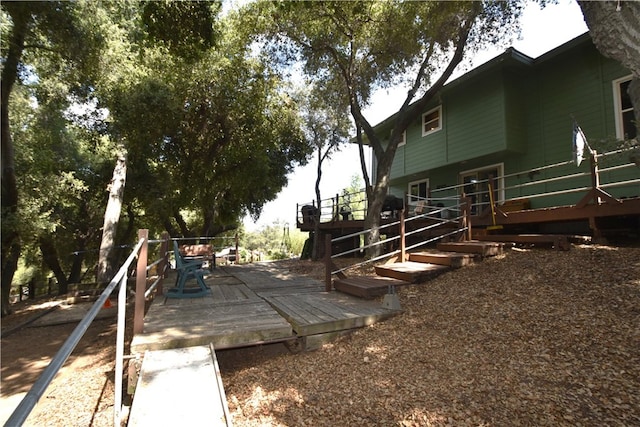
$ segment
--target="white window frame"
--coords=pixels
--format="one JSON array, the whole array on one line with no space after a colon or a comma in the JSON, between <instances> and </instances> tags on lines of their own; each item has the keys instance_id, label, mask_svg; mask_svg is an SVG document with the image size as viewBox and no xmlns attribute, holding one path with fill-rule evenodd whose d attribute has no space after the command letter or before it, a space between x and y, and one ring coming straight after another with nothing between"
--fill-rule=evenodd
<instances>
[{"instance_id":1,"label":"white window frame","mask_svg":"<svg viewBox=\"0 0 640 427\"><path fill-rule=\"evenodd\" d=\"M423 137L431 134L441 130L442 128L442 105L440 105L426 112L422 116L422 135ZM425 118L431 114L436 111L438 111L438 126L435 128L425 132Z\"/></svg>"},{"instance_id":2,"label":"white window frame","mask_svg":"<svg viewBox=\"0 0 640 427\"><path fill-rule=\"evenodd\" d=\"M406 130L402 132L402 136L401 140L398 144L398 147L406 145Z\"/></svg>"},{"instance_id":3,"label":"white window frame","mask_svg":"<svg viewBox=\"0 0 640 427\"><path fill-rule=\"evenodd\" d=\"M428 196L429 192L429 178L424 178L426 179L422 179L414 181L408 183L407 192L408 199L408 203L413 205L414 204L421 199L414 200L412 195L411 192L411 187L417 185L424 183L426 183L426 189L425 200Z\"/></svg>"},{"instance_id":4,"label":"white window frame","mask_svg":"<svg viewBox=\"0 0 640 427\"><path fill-rule=\"evenodd\" d=\"M402 146L406 144L406 130L402 132L401 139L399 143L398 142L398 147ZM389 134L389 139L391 139L391 135L393 131L392 129Z\"/></svg>"},{"instance_id":5,"label":"white window frame","mask_svg":"<svg viewBox=\"0 0 640 427\"><path fill-rule=\"evenodd\" d=\"M629 75L622 77L612 81L614 103L613 107L614 111L615 126L616 138L620 139L624 139L623 113L627 111L631 111L634 109L622 111L621 100L622 100L621 91L621 84L628 81L632 80L632 76L630 73ZM636 125L636 129L638 129L638 125Z\"/></svg>"}]
</instances>

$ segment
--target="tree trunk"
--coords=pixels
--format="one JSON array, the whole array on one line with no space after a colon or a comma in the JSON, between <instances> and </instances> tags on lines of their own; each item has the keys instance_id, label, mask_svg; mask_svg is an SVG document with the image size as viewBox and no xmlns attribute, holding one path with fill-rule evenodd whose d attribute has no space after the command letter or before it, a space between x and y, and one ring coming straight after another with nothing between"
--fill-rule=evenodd
<instances>
[{"instance_id":1,"label":"tree trunk","mask_svg":"<svg viewBox=\"0 0 640 427\"><path fill-rule=\"evenodd\" d=\"M1 299L2 317L10 313L9 297L13 278L21 250L17 228L15 224L18 204L18 192L16 183L13 142L11 135L9 119L9 100L17 75L18 66L24 49L25 39L31 18L23 3L17 2L10 5L3 5L8 11L13 22L13 27L9 36L8 51L2 69L0 89L0 136L1 188L0 203L2 207L1 221L3 225L0 253L1 279Z\"/></svg>"},{"instance_id":2,"label":"tree trunk","mask_svg":"<svg viewBox=\"0 0 640 427\"><path fill-rule=\"evenodd\" d=\"M60 288L59 293L62 294L68 292L68 284L71 283L80 283L82 276L82 270L84 259L85 259L84 252L86 248L86 244L85 239L78 239L77 252L75 253L68 278L66 282L67 286L65 289Z\"/></svg>"},{"instance_id":3,"label":"tree trunk","mask_svg":"<svg viewBox=\"0 0 640 427\"><path fill-rule=\"evenodd\" d=\"M179 211L176 210L174 213L174 218L178 224L180 228L181 235L186 238L188 237L192 237L191 232L189 229L188 225L187 225Z\"/></svg>"},{"instance_id":4,"label":"tree trunk","mask_svg":"<svg viewBox=\"0 0 640 427\"><path fill-rule=\"evenodd\" d=\"M594 44L603 55L620 62L623 66L631 71L633 78L628 90L634 110L637 129L640 122L640 36L639 30L640 26L640 2L634 1L578 1Z\"/></svg>"},{"instance_id":5,"label":"tree trunk","mask_svg":"<svg viewBox=\"0 0 640 427\"><path fill-rule=\"evenodd\" d=\"M50 235L48 235L39 237L39 244L43 259L48 268L54 273L59 286L58 294L61 295L66 294L68 290L68 285L66 276L60 264L58 254L53 239Z\"/></svg>"},{"instance_id":6,"label":"tree trunk","mask_svg":"<svg viewBox=\"0 0 640 427\"><path fill-rule=\"evenodd\" d=\"M126 177L126 152L123 147L120 147L121 153L119 153L110 186L109 197L105 213L102 239L100 247L97 274L97 283L102 284L109 283L114 273L111 259L113 252L119 219L121 211Z\"/></svg>"},{"instance_id":7,"label":"tree trunk","mask_svg":"<svg viewBox=\"0 0 640 427\"><path fill-rule=\"evenodd\" d=\"M3 317L12 313L10 302L10 293L13 276L17 268L18 259L19 259L21 251L21 245L18 240L15 240L7 252L5 258L3 259L1 276L2 284L2 311L1 316Z\"/></svg>"},{"instance_id":8,"label":"tree trunk","mask_svg":"<svg viewBox=\"0 0 640 427\"><path fill-rule=\"evenodd\" d=\"M314 213L314 227L311 258L314 262L318 260L318 244L325 244L319 241L319 231L321 215L321 199L320 184L322 176L322 164L323 160L322 151L320 147L318 147L318 155L317 174L315 184L316 206L318 207Z\"/></svg>"}]
</instances>

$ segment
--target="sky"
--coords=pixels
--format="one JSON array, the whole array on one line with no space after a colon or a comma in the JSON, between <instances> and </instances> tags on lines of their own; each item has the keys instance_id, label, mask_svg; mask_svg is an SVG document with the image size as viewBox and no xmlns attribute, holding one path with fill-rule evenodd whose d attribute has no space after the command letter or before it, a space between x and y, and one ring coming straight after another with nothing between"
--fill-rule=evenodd
<instances>
[{"instance_id":1,"label":"sky","mask_svg":"<svg viewBox=\"0 0 640 427\"><path fill-rule=\"evenodd\" d=\"M522 16L520 37L511 44L514 48L528 56L535 58L586 32L587 28L580 9L575 0L560 0L555 4L548 4L543 10L535 3L528 4ZM291 229L296 227L296 204L307 204L315 199L315 187L317 159L313 158L306 166L298 166L289 177L288 185L280 192L276 200L266 204L257 223L250 218L244 218L245 228L249 231L258 230L275 222L288 223ZM333 197L350 184L354 175L361 176L360 163L357 144L349 144L342 151L335 153L331 159L323 163L323 172L320 187L322 199ZM373 96L371 106L363 112L371 124L377 124L396 112L403 102L407 90L403 89L394 90L389 89L377 91ZM496 48L480 52L470 60L471 66L466 67L466 72L503 53L505 48ZM459 68L451 78L458 77L465 72ZM370 164L369 154L367 154L367 164Z\"/></svg>"}]
</instances>

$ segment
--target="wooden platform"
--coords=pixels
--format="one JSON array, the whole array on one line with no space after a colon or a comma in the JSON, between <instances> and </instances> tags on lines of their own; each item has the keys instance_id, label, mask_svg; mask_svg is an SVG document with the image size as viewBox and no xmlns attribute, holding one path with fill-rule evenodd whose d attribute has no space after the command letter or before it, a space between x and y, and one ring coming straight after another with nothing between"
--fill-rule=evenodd
<instances>
[{"instance_id":1,"label":"wooden platform","mask_svg":"<svg viewBox=\"0 0 640 427\"><path fill-rule=\"evenodd\" d=\"M150 351L145 353L127 426L162 426L166 425L205 426L232 426L225 394L214 349L212 346L197 346L170 350Z\"/></svg>"},{"instance_id":2,"label":"wooden platform","mask_svg":"<svg viewBox=\"0 0 640 427\"><path fill-rule=\"evenodd\" d=\"M314 279L281 273L265 262L247 265L219 268L205 278L207 285L211 287L211 295L190 299L157 298L151 305L145 318L143 333L134 336L131 346L131 353L141 354L146 351L212 344L218 349L255 345L267 342L293 341L305 336L346 330L361 327L399 313L382 308L380 304L333 292L325 292L324 284ZM171 277L164 282L173 283Z\"/></svg>"}]
</instances>

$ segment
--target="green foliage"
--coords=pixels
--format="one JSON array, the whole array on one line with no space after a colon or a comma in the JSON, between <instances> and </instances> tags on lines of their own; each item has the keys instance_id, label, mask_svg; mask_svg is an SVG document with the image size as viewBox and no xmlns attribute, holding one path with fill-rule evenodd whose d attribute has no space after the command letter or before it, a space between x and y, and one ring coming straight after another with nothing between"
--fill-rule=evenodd
<instances>
[{"instance_id":1,"label":"green foliage","mask_svg":"<svg viewBox=\"0 0 640 427\"><path fill-rule=\"evenodd\" d=\"M308 236L296 228L289 225L278 220L271 225L263 226L260 230L252 232L247 232L243 230L240 234L240 245L248 250L261 252L266 255L266 259L283 259L300 256L303 248L304 242ZM285 230L288 230L289 238L285 239ZM285 249L286 244L291 245Z\"/></svg>"},{"instance_id":2,"label":"green foliage","mask_svg":"<svg viewBox=\"0 0 640 427\"><path fill-rule=\"evenodd\" d=\"M129 152L128 177L117 243L132 242L137 227L149 228L152 236L168 229L174 235L198 234L213 235L233 227L247 213L257 216L266 202L275 198L296 164L305 163L311 150L303 132L297 106L268 62L254 52L237 30L238 21L218 19L220 2L102 2L82 1L74 2L2 2L2 56L5 61L15 23L24 22L25 49L19 54L18 78L10 99L11 132L15 146L19 209L14 213L3 211L2 234L20 234L25 263L40 266L43 260L59 275L79 277L80 271L94 264L109 182L115 159L116 144L123 143Z\"/></svg>"},{"instance_id":3,"label":"green foliage","mask_svg":"<svg viewBox=\"0 0 640 427\"><path fill-rule=\"evenodd\" d=\"M190 60L195 60L215 45L216 39L219 35L215 28L215 17L221 9L221 1L186 1L155 0L151 1L145 1L142 7L142 21L149 37L153 43L165 45L172 54Z\"/></svg>"}]
</instances>

